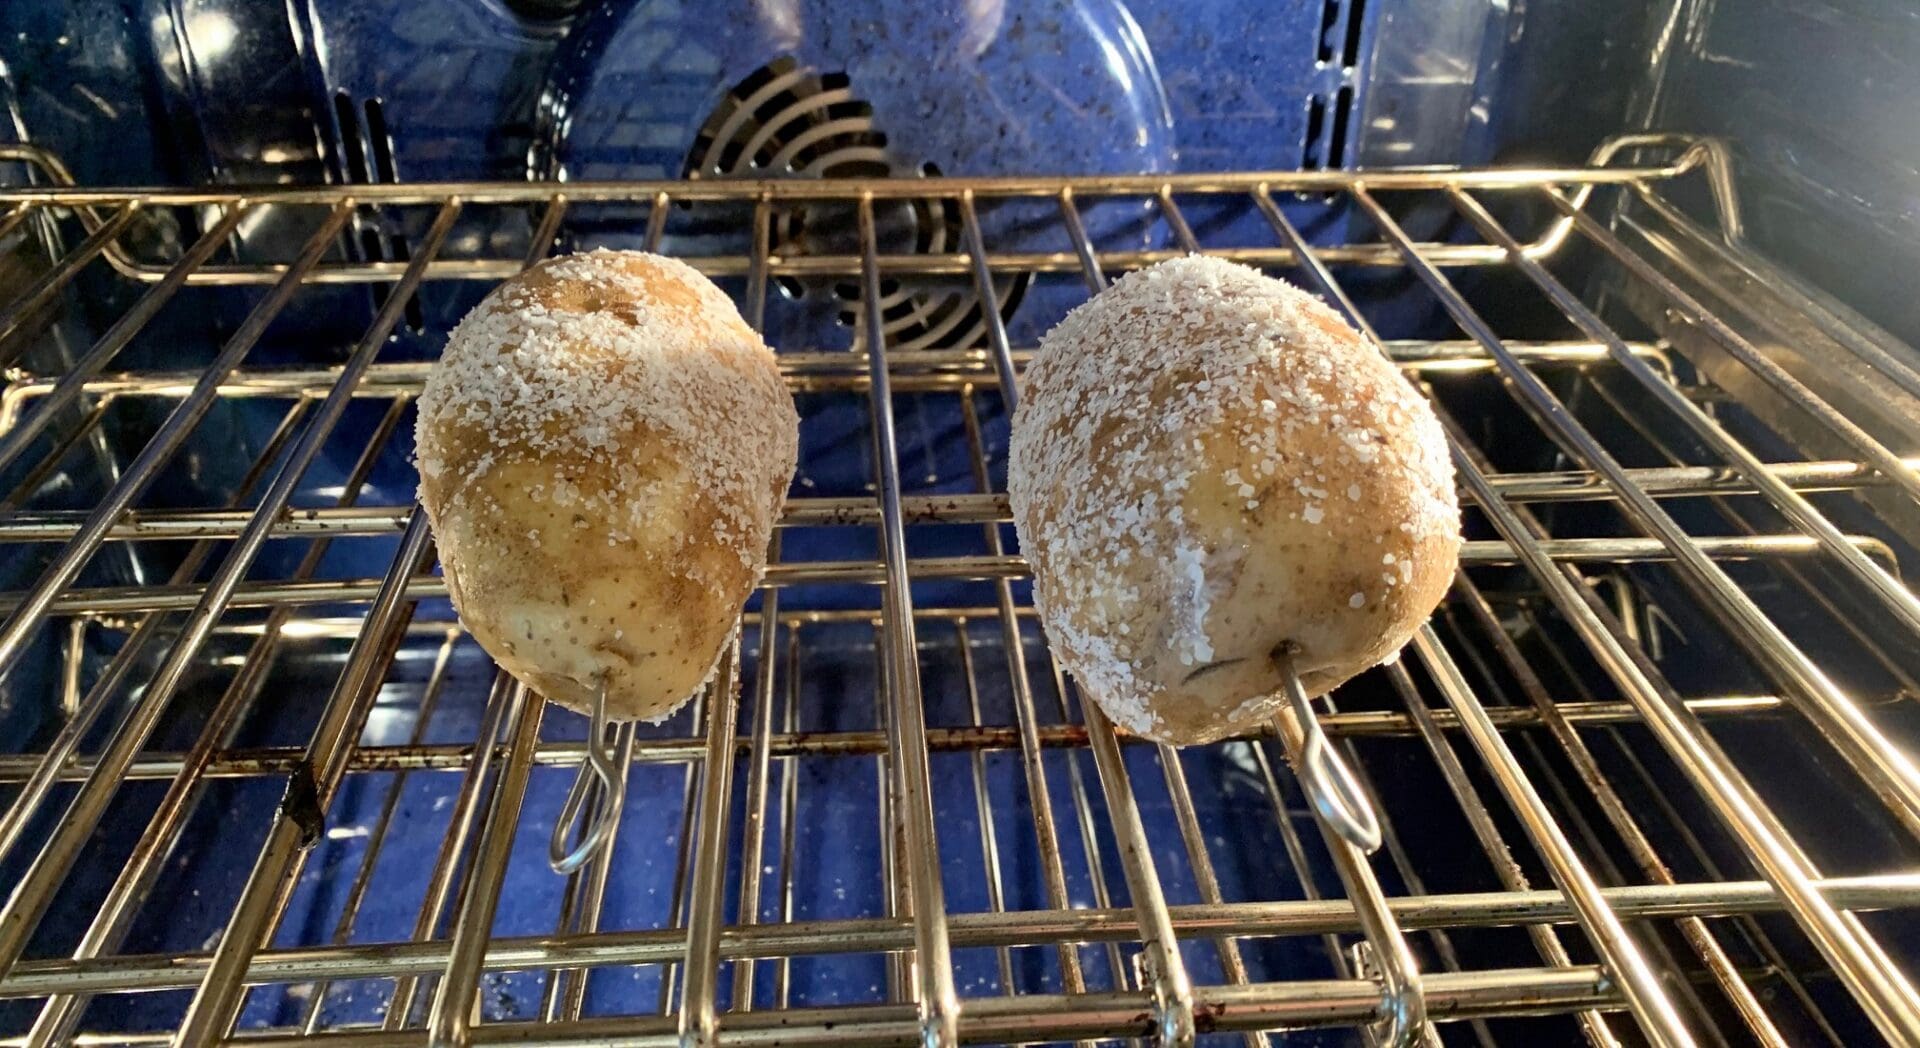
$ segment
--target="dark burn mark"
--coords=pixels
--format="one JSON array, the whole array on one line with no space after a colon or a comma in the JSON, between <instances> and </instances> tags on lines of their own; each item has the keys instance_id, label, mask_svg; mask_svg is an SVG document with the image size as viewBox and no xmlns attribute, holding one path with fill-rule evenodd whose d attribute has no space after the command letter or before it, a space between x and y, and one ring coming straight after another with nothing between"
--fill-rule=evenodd
<instances>
[{"instance_id":1,"label":"dark burn mark","mask_svg":"<svg viewBox=\"0 0 1920 1048\"><path fill-rule=\"evenodd\" d=\"M314 846L320 838L324 824L324 814L320 806L317 780L311 763L303 758L293 768L281 804L281 811L300 831L300 849L305 850Z\"/></svg>"}]
</instances>

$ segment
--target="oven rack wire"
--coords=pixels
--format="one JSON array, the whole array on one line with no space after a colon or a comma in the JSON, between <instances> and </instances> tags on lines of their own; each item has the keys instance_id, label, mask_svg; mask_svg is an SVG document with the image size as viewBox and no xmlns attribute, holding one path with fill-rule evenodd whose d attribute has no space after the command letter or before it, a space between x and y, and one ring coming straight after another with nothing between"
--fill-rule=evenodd
<instances>
[{"instance_id":1,"label":"oven rack wire","mask_svg":"<svg viewBox=\"0 0 1920 1048\"><path fill-rule=\"evenodd\" d=\"M1601 203L1657 208L1683 223L1670 188L1707 182L1727 257L1744 260L1724 157L1711 142L1622 138L1583 168L781 182L454 184L162 189L81 189L50 152L6 147L42 184L0 191L0 239L24 230L79 230L36 280L4 291L0 338L21 332L103 266L146 290L64 366L34 370L24 338L1 340L0 475L21 477L0 506L0 549L36 551L45 566L0 601L0 674L55 644L60 726L0 757L0 855L22 862L0 910L0 1000L26 1002L17 1043L277 1043L297 1033L344 1045L1048 1042L1242 1035L1335 1026L1384 1044L1506 1040L1507 1018L1570 1016L1589 1044L1799 1043L1809 1030L1838 1044L1851 1017L1896 1043L1920 1043L1920 1002L1877 914L1920 905L1920 780L1896 725L1911 699L1920 604L1899 578L1899 541L1853 522L1867 495L1920 496L1920 463L1860 427L1631 245ZM1495 886L1465 893L1422 890L1430 859L1406 853L1386 802L1387 849L1366 857L1303 813L1283 763L1300 745L1291 723L1214 748L1248 764L1299 884L1292 898L1232 899L1186 780L1196 757L1122 736L1059 677L1028 606L989 428L1031 351L1012 342L995 299L996 275L1073 278L1095 293L1121 271L1194 250L1286 272L1373 331L1364 284L1392 275L1455 325L1450 338L1379 338L1415 384L1493 382L1565 467L1523 470L1438 397L1475 527L1450 598L1400 661L1370 675L1391 704L1355 708L1336 693L1321 721L1359 768L1384 773L1361 749L1380 740L1411 747L1445 786L1467 827L1456 855ZM672 900L657 927L602 929L614 849L568 877L550 932L495 932L520 825L550 818L536 773L580 765L586 744L554 730L543 700L498 673L464 736L434 738L425 728L454 663L476 649L449 614L418 507L359 503L360 489L405 422L426 365L380 357L422 286L503 278L547 253L571 213L613 205L637 208L650 246L663 243L677 207L730 208L751 230L747 252L683 255L707 274L744 279L744 315L758 326L776 277L832 277L859 284L865 311L854 347L777 347L795 394L861 406L870 422L870 494L796 495L780 529L852 528L868 536L858 556L775 558L711 692L663 729L615 732L622 767L681 772L674 843ZM197 807L222 782L305 786L249 838L243 883L201 949L118 952ZM863 761L875 768L884 913L813 921L793 917L795 798L806 760ZM1663 337L1633 337L1555 267L1578 251L1625 275L1851 450L1847 457L1801 458L1736 437L1733 394L1703 379ZM1892 832L1899 861L1838 874L1815 864L1809 828L1768 807L1767 769L1722 743L1725 729L1783 722L1838 764ZM411 935L365 942L352 934L409 775L456 784ZM231 506L149 507L141 498L216 403L275 404L282 417ZM352 787L382 792L384 807L334 930L291 942L282 922L311 866L312 821ZM212 366L192 371L116 370L118 356L183 288L257 288ZM1848 688L1753 592L1751 567L1791 581L1801 602L1869 602L1885 619L1852 639L1899 684L1878 695ZM334 367L257 365L248 354L282 309L326 284L380 288L373 321ZM890 281L965 280L984 304L986 346L888 353L880 310ZM103 816L137 783L166 789L77 940L35 945ZM1636 565L1674 581L1757 689L1687 694L1672 678L1653 603L1622 570ZM345 644L304 742L238 745L233 732L290 650ZM808 652L855 631L872 645L873 724L802 731L797 710ZM956 408L973 490L918 492L904 462L894 411L909 396ZM136 402L163 419L87 508L38 508L34 493ZM957 908L942 891L962 826L936 816L931 758L967 760L988 906ZM845 953L885 957L886 991L865 1004L791 1004L797 962ZM1460 278L1496 270L1555 307L1570 337L1502 335ZM939 199L961 216L961 252L883 252L878 212L893 202ZM776 210L806 204L845 207L860 234L857 253L781 255L769 241ZM214 662L233 670L203 729L179 749L148 745L168 703ZM1082 216L1089 200L1140 199L1170 236L1164 249L1104 248ZM1047 205L1063 250L995 251L978 212L1009 199ZM334 249L342 230L371 210L414 217L410 259L354 262ZM1649 808L1612 751L1629 730L1711 820ZM366 725L408 651L430 664L411 738L373 739ZM144 542L188 545L171 578L78 584L103 551ZM651 965L659 1004L648 1014L588 1014L589 971ZM298 254L266 262L231 257L229 238L263 213L312 215ZM1708 451L1631 459L1568 393L1600 372L1591 393L1649 445L1678 429ZM176 1030L89 1030L101 1002L169 991L183 1001ZM463 212L525 212L520 251L448 250ZM500 972L542 972L539 1014L510 1022L485 1015L485 979ZM195 213L203 232L176 257L145 258L131 234L156 212ZM922 687L936 660L957 659L970 722L928 724ZM1485 969L1452 941L1490 927L1522 928L1535 962ZM1016 830L1031 848L1043 907L1010 909L1000 853ZM1248 958L1274 938L1323 944L1324 976L1282 976ZM313 504L304 477L324 448L344 437L360 447L330 506ZM387 542L385 575L341 577L322 570L329 543ZM1265 223L1264 241L1224 243L1190 212L1238 203ZM384 988L377 1020L330 1022L329 987L363 980ZM1362 233L1310 244L1287 202L1346 208ZM1573 505L1616 513L1616 533L1555 535L1549 513ZM273 988L306 987L292 1022L242 1022L249 1003ZM1434 241L1412 231L1408 204L1446 208L1472 235ZM975 528L978 552L923 556L918 534ZM957 953L993 954L989 992L961 994ZM811 587L874 588L873 607L814 608ZM308 544L291 571L252 570L270 542ZM1702 535L1673 506L1722 507L1730 527ZM365 436L339 428L355 401L387 405ZM1896 397L1917 388L1901 361L1876 359ZM1051 974L1019 991L1014 960L1039 956ZM1086 863L1093 904L1072 901L1073 859ZM1694 834L1723 837L1737 860L1717 864ZM1531 238L1500 217L1518 206L1539 216ZM101 634L119 646L96 668L82 655ZM987 767L1015 761L997 804ZM981 693L1008 693L1006 715L982 713ZM1170 810L1176 846L1142 816Z\"/></svg>"}]
</instances>

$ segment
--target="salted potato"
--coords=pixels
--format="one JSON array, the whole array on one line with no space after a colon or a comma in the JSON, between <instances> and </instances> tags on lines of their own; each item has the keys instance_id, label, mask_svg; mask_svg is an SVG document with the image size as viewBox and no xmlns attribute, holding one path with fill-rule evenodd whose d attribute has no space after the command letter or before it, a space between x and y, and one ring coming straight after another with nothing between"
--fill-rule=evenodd
<instances>
[{"instance_id":1,"label":"salted potato","mask_svg":"<svg viewBox=\"0 0 1920 1048\"><path fill-rule=\"evenodd\" d=\"M604 681L611 718L659 720L672 713L713 675L740 608L764 572L767 545L795 467L798 419L771 353L721 290L682 262L639 252L598 251L549 260L498 286L455 328L420 397L416 434L421 502L428 514L453 603L471 634L509 673L554 701L586 712Z\"/></svg>"},{"instance_id":2,"label":"salted potato","mask_svg":"<svg viewBox=\"0 0 1920 1048\"><path fill-rule=\"evenodd\" d=\"M1250 730L1285 702L1273 652L1289 644L1307 693L1317 696L1396 652L1441 599L1458 564L1459 521L1445 436L1430 407L1382 354L1316 298L1248 268L1196 255L1130 274L1068 316L1045 337L1026 374L1010 443L1009 494L1022 549L1034 569L1034 601L1057 656L1085 692L1122 728L1167 743L1199 743Z\"/></svg>"}]
</instances>

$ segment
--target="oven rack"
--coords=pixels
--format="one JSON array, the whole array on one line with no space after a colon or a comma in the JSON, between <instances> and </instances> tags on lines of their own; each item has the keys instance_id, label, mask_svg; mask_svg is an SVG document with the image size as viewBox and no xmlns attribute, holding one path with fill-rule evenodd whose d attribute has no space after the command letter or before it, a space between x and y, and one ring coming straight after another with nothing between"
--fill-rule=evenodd
<instances>
[{"instance_id":1,"label":"oven rack","mask_svg":"<svg viewBox=\"0 0 1920 1048\"><path fill-rule=\"evenodd\" d=\"M48 185L0 191L0 237L37 229L60 253L0 311L6 337L63 308L102 267L145 289L90 345L50 368L24 337L1 341L0 468L19 478L0 511L0 546L41 557L24 587L0 596L0 673L54 644L59 672L45 701L67 720L0 758L0 854L23 871L0 908L0 1000L25 1002L17 1043L276 1043L301 1032L344 1045L1036 1042L1245 1034L1340 1026L1388 1043L1517 1039L1576 1028L1591 1044L1843 1041L1850 1024L1920 1044L1920 1004L1879 919L1920 905L1920 778L1903 746L1920 604L1898 576L1903 539L1874 516L1881 500L1920 496L1920 462L1853 421L1744 332L1766 303L1711 311L1617 215L1649 210L1751 273L1770 274L1736 243L1691 226L1667 191L1704 180L1728 235L1739 227L1712 144L1635 139L1582 168L921 180L86 189L44 150L7 147ZM412 504L359 504L360 491L404 424L425 365L379 359L423 286L500 279L549 251L570 215L603 204L638 207L650 246L667 239L677 208L735 208L751 249L682 257L710 275L744 279L743 312L761 324L774 278L832 276L859 284L864 332L884 332L889 281L959 278L984 302L986 345L935 351L777 346L795 394L865 413L872 494L795 495L780 529L859 532L858 556L776 556L720 682L665 728L616 734L627 767L680 771L671 896L652 927L602 928L615 850L567 879L548 932L496 932L521 827L555 815L537 772L581 763L580 726L497 674L465 735L428 742L427 725L454 665L477 651L446 611L423 518ZM1455 326L1452 336L1380 339L1417 384L1488 383L1563 461L1526 470L1440 394L1474 531L1451 597L1398 662L1335 694L1322 721L1372 779L1390 846L1370 858L1312 825L1282 765L1289 726L1181 754L1120 735L1061 680L1025 600L990 431L1027 356L1001 321L995 275L1064 276L1096 292L1118 272L1190 250L1288 271L1366 328L1380 276L1396 278ZM260 816L217 930L198 950L119 952L196 809L222 783L304 784L313 796ZM809 920L794 917L796 814L809 760L872 767L884 913ZM1820 458L1739 436L1741 398L1660 334L1638 335L1555 268L1580 252L1641 290L1850 451ZM1819 752L1866 802L1859 832L1893 840L1879 865L1837 873L1817 864L1804 813L1771 810L1767 766L1723 738L1752 724ZM1250 768L1296 883L1285 898L1232 898L1187 777L1221 754ZM148 507L142 496L215 404L270 403L280 419L230 506ZM355 928L409 776L431 774L451 799L410 934L359 940ZM116 370L117 358L176 294L201 285L260 289L211 368ZM248 352L290 302L329 284L380 288L374 319L332 368L252 364ZM334 928L290 932L284 921L314 870L311 815L371 789L381 811ZM281 660L325 644L337 657L304 741L247 747L232 740ZM35 939L73 887L95 829L138 783L166 789L73 939ZM1466 828L1452 857L1412 854L1400 845L1389 765L1364 747L1404 745L1445 788ZM875 717L865 727L802 731L803 665L864 632ZM156 405L162 419L86 508L38 508L35 499L131 404ZM895 414L912 397L954 412L972 490L918 491ZM877 212L890 202L937 200L962 216L964 250L948 254L882 252ZM802 961L851 953L885 958L885 990L858 1004L792 1004ZM778 255L769 240L774 213L801 204L843 206L860 233L854 254ZM1829 651L1794 633L1771 580L1826 615L1894 683L1877 693L1842 685ZM1565 337L1502 335L1464 277L1496 271L1559 310ZM1009 199L1048 205L1064 249L996 252L977 215ZM1082 208L1111 197L1142 200L1170 239L1163 249L1101 246ZM312 215L298 255L266 262L231 257L229 238L262 213ZM645 1014L593 1014L587 972L622 966L655 972L658 1007ZM119 547L187 542L173 577L100 585L81 573ZM1688 693L1660 636L1708 622L1700 657L1761 688ZM373 211L419 232L408 260L354 261L335 249L341 232ZM412 738L374 738L369 721L413 652L423 657ZM524 211L526 242L510 254L455 237L463 211ZM188 745L148 745L169 701L209 686L220 697ZM195 214L203 232L176 257L146 257L130 236L156 212ZM111 1003L167 990L180 1000L176 1029L114 1029ZM537 972L538 1014L504 1019L484 1008L489 976ZM1485 968L1452 939L1519 926L1533 961ZM1008 907L1007 829L1026 835L1042 907ZM329 543L382 541L385 574L344 577L324 570ZM1319 949L1325 975L1296 978L1253 959L1273 939ZM332 1022L329 987L366 982L385 994L378 1018ZM1265 223L1262 242L1238 241L1188 217L1229 201ZM979 851L986 907L949 906L954 850ZM929 681L957 670L971 722L928 724ZM1292 207L1303 202L1356 216L1337 243L1310 243ZM1836 341L1887 375L1890 399L1920 387L1861 334ZM356 446L344 483L318 492L305 474L339 440ZM969 783L978 841L966 842L934 788ZM1446 208L1470 234L1435 241L1409 231L1420 207ZM1490 888L1430 893L1421 884L1453 864L1473 865ZM269 542L307 543L298 567L263 576L253 568ZM1690 795L1664 810L1644 806L1655 763ZM1565 506L1608 513L1602 533L1555 534ZM974 552L923 554L922 535L977 530ZM809 593L853 586L874 593L870 607L814 607ZM960 992L961 952L992 954L997 975ZM274 990L292 998L292 1021L246 1019ZM363 435L340 425L356 400L386 405ZM1610 164L1626 146L1664 150L1656 164ZM933 773L935 757L967 760L958 779ZM1022 980L1013 961L1035 957L1047 973ZM118 645L105 660L84 657L102 634ZM195 674L227 667L224 691Z\"/></svg>"}]
</instances>

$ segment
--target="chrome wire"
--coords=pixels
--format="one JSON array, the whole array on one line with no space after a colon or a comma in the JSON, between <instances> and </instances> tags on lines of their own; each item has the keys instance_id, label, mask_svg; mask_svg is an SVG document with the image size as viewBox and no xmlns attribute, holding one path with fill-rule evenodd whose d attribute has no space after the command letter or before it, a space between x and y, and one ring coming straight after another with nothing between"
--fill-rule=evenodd
<instances>
[{"instance_id":1,"label":"chrome wire","mask_svg":"<svg viewBox=\"0 0 1920 1048\"><path fill-rule=\"evenodd\" d=\"M1 336L97 264L146 288L71 366L8 371L0 400L0 460L23 479L0 502L0 546L51 549L47 568L0 600L0 672L41 636L61 637L67 723L31 752L0 755L0 852L32 856L0 907L0 998L44 998L24 1045L88 1039L99 994L190 991L180 1030L127 1043L275 1043L294 1033L348 1045L547 1043L898 1045L1120 1039L1182 1045L1201 1035L1349 1026L1381 1044L1433 1042L1448 1021L1490 1045L1500 1016L1567 1015L1592 1044L1689 1044L1726 1015L1771 1047L1794 1042L1796 1009L1833 1041L1826 1000L1844 989L1890 1039L1920 1040L1920 1001L1862 912L1920 909L1920 874L1906 868L1840 878L1820 869L1708 726L1808 724L1905 829L1920 831L1920 783L1887 726L1915 676L1895 642L1920 637L1920 612L1893 545L1830 506L1920 490L1920 460L1861 431L1625 244L1588 206L1603 184L1667 208L1658 188L1690 176L1727 192L1711 144L1646 135L1614 144L1591 168L722 183L448 184L139 191L78 189L44 150L4 145L55 184L0 192L8 228L68 208L87 237L0 306ZM1375 710L1295 699L1273 725L1220 746L1250 756L1305 898L1236 901L1187 780L1196 758L1119 732L1049 665L1020 585L1030 569L1008 544L991 406L1012 412L1032 349L1011 340L998 297L1009 273L1077 275L1091 295L1116 273L1191 250L1297 272L1372 335L1347 274L1405 273L1468 337L1380 343L1416 386L1497 379L1568 453L1564 469L1501 472L1459 424L1450 426L1463 490L1495 535L1468 542L1449 603L1383 677L1401 705ZM777 532L760 610L746 615L689 727L661 735L609 728L602 681L585 742L541 740L546 702L498 673L471 738L436 742L422 719L402 742L362 741L357 730L401 646L433 645L435 699L465 633L441 611L410 621L416 603L446 596L417 507L359 502L358 491L422 385L424 364L377 359L408 299L430 282L498 279L542 259L579 203L644 206L647 244L660 245L676 207L717 201L752 209L750 249L688 259L705 273L743 277L746 318L760 326L774 278L835 276L862 289L861 345L782 352L782 371L797 394L859 398L873 424L871 493L790 499L782 528L865 528L878 542L844 559L786 559ZM123 938L212 782L310 777L321 809L349 778L396 772L340 919L314 943L277 936L306 863L304 818L277 814L218 935L200 949L122 954ZM1672 345L1625 338L1545 264L1582 241L1643 284L1836 438L1839 458L1768 461L1738 439L1716 408L1726 392L1679 379ZM796 836L806 761L854 756L878 769L888 916L798 920L806 858ZM1661 672L1642 622L1597 596L1593 583L1630 565L1677 576L1763 686L1685 697ZM1367 758L1377 738L1420 749L1462 811L1495 890L1430 893ZM627 775L641 765L684 767L670 913L646 928L602 926ZM263 494L225 506L148 509L142 498L214 406L246 398L284 405L280 429L247 484ZM452 806L405 938L361 943L356 920L405 775L443 774ZM166 793L82 940L52 957L25 948L123 784L164 781ZM1847 606L1824 578L1888 613L1847 629L1895 679L1884 695L1841 690L1818 658L1728 575L1733 561L1775 570L1832 617ZM341 368L249 366L253 343L307 287L381 285L388 298ZM206 369L114 372L116 358L186 286L257 286L253 310ZM831 623L873 625L881 718L873 729L808 731L797 710L810 648ZM305 745L236 746L236 732L284 652L321 638L353 642ZM885 344L883 285L902 274L968 283L981 303L983 345L905 353ZM1658 447L1655 414L1694 434L1714 460L1619 463L1541 376L1620 377L1630 422ZM905 394L957 403L973 482L965 495L908 492L893 399ZM135 403L166 419L91 508L46 510L35 499L72 451ZM939 853L957 839L934 819L930 753L965 753L988 910L951 910ZM522 822L557 815L548 857L570 877L551 933L494 934ZM1448 274L1461 267L1501 268L1521 276L1574 325L1578 339L1508 340L1475 313ZM796 957L885 954L897 996L846 1007L794 1006ZM330 258L332 237L361 205L414 209L434 219L409 261L357 263ZM323 508L292 500L351 399L388 404L340 498ZM199 735L172 751L148 744L217 636L246 650ZM1648 729L1714 825L1685 826L1676 806L1630 806L1651 779L1638 753L1629 783L1612 759L1624 728ZM904 199L940 201L958 220L958 244L931 256L882 252L875 208ZM859 250L808 256L773 244L776 215L804 200L847 204ZM305 210L320 228L296 258L213 262L243 217ZM75 585L110 545L185 540L186 564L163 583ZM1082 207L1119 196L1150 202L1174 247L1113 250L1091 232ZM458 214L472 208L527 209L525 251L442 258ZM1316 247L1289 220L1283 193L1336 193L1382 235ZM589 1006L589 975L615 964L657 967L660 1014L597 1017ZM1384 191L1424 194L1462 214L1485 243L1416 241L1378 201ZM1060 250L1010 252L991 243L981 215L1010 198L1050 208ZM544 970L538 1028L492 1021L480 1007L483 975ZM1262 983L1248 940L1301 936L1323 945L1331 977ZM972 716L964 724L927 725L921 669L955 643ZM212 204L185 253L156 261L128 246L147 213ZM1269 242L1220 244L1181 208L1190 198L1248 203L1273 231ZM313 983L293 1025L234 1029L250 985ZM388 1011L373 1025L334 1026L326 988L357 978L393 981ZM1518 926L1539 967L1475 969L1464 930ZM1620 534L1551 535L1533 508L1564 503L1610 506L1631 526ZM398 542L381 578L320 573L328 540ZM1486 203L1509 195L1545 198L1552 222L1530 241L1512 232ZM909 540L921 524L977 527L978 552L923 557ZM953 951L992 951L999 992L959 996ZM806 611L805 586L870 585L874 608ZM273 575L254 569L265 542L309 543L301 568ZM1740 847L1760 879L1723 875L1703 837L1709 831ZM1684 503L1716 507L1734 530L1694 535L1674 522ZM73 638L126 637L90 679ZM575 773L558 808L528 787L543 766ZM930 601L921 583L977 579L978 601ZM1038 909L1018 910L1009 887L1025 847ZM1880 350L1823 313L1812 320L1864 360ZM1811 942L1830 966L1833 994L1809 992L1827 969L1787 966ZM1027 949L1051 964L1048 992L1022 984ZM981 701L993 675L1013 701L1001 721ZM1613 166L1631 147L1673 157L1667 163ZM756 629L750 690L739 662L744 631ZM1277 747L1300 772L1295 792L1267 755ZM988 774L995 753L1019 766L1004 782ZM728 914L730 861L739 861L736 913ZM1181 898L1168 862L1192 874Z\"/></svg>"}]
</instances>

